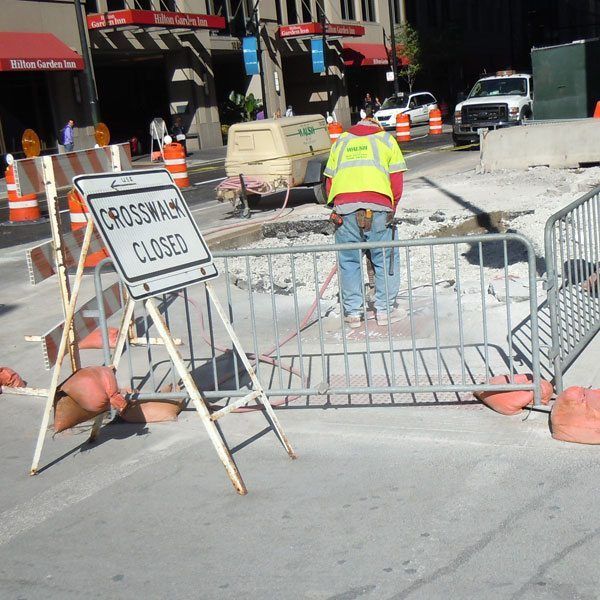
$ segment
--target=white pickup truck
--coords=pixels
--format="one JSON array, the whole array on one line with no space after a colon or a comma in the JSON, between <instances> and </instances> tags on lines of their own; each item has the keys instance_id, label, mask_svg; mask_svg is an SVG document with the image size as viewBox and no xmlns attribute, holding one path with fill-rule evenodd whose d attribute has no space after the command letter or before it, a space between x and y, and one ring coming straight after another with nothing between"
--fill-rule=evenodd
<instances>
[{"instance_id":1,"label":"white pickup truck","mask_svg":"<svg viewBox=\"0 0 600 600\"><path fill-rule=\"evenodd\" d=\"M533 114L533 92L532 75L523 73L516 73L512 71L500 71L494 76L484 77L478 80L465 100L456 105L454 113L453 140L455 145L477 142L479 138L477 130L483 128L493 129L521 124L523 120L531 118Z\"/></svg>"}]
</instances>

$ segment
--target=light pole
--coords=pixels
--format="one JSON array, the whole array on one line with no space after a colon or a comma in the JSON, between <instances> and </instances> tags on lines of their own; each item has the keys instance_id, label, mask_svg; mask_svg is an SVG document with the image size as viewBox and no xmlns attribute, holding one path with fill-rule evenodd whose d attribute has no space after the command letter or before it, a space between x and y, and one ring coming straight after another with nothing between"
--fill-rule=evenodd
<instances>
[{"instance_id":1,"label":"light pole","mask_svg":"<svg viewBox=\"0 0 600 600\"><path fill-rule=\"evenodd\" d=\"M396 97L400 94L398 79L398 72L396 48L395 28L394 9L392 0L388 0L388 4L390 23L390 40L392 48L391 57L391 63L393 75L394 93Z\"/></svg>"},{"instance_id":2,"label":"light pole","mask_svg":"<svg viewBox=\"0 0 600 600\"><path fill-rule=\"evenodd\" d=\"M75 9L78 29L84 63L84 77L94 126L100 122L100 118L92 65L90 51L86 35L81 7L81 0L74 0Z\"/></svg>"}]
</instances>

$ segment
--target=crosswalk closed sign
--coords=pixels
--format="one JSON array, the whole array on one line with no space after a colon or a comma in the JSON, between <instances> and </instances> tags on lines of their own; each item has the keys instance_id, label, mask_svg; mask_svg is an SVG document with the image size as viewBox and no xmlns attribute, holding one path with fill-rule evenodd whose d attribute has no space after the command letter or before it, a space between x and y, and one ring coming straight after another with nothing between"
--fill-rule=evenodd
<instances>
[{"instance_id":1,"label":"crosswalk closed sign","mask_svg":"<svg viewBox=\"0 0 600 600\"><path fill-rule=\"evenodd\" d=\"M119 273L134 299L141 299L181 288L216 277L218 273L213 264L212 256L179 189L174 183L169 173L163 169L83 176L75 177L74 182L76 188L84 198L94 222L104 241Z\"/></svg>"}]
</instances>

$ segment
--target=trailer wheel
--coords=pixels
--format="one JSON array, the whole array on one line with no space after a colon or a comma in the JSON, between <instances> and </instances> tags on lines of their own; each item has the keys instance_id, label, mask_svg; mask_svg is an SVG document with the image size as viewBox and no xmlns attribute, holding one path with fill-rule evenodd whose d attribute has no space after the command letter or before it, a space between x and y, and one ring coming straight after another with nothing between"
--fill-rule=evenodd
<instances>
[{"instance_id":1,"label":"trailer wheel","mask_svg":"<svg viewBox=\"0 0 600 600\"><path fill-rule=\"evenodd\" d=\"M324 205L327 203L327 196L324 183L319 183L313 187L316 202L319 204Z\"/></svg>"}]
</instances>

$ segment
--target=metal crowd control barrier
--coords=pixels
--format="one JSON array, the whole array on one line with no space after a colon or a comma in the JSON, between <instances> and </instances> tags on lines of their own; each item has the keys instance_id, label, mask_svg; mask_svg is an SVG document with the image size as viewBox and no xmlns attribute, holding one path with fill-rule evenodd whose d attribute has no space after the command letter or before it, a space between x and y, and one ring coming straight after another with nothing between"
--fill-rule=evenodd
<instances>
[{"instance_id":1,"label":"metal crowd control barrier","mask_svg":"<svg viewBox=\"0 0 600 600\"><path fill-rule=\"evenodd\" d=\"M600 304L598 290L600 275L598 271L600 256L600 188L596 188L551 216L545 224L545 249L548 299L552 336L550 359L553 363L556 393L563 391L563 374L600 329Z\"/></svg>"},{"instance_id":2,"label":"metal crowd control barrier","mask_svg":"<svg viewBox=\"0 0 600 600\"><path fill-rule=\"evenodd\" d=\"M539 405L540 360L537 314L536 266L534 249L528 239L515 233L355 244L259 248L214 252L214 258L222 276L212 283L229 312L229 318L249 355L268 396L280 398L273 404L293 408L403 404L450 404L474 402L473 391L534 390L534 405ZM219 320L213 318L213 308L201 285L162 296L161 311L172 333L183 340L182 352L199 387L209 400L224 402L248 394L249 382ZM142 347L129 346L119 374L143 400L187 396L177 390L177 378L164 349L148 344ZM398 253L400 286L397 302L408 314L398 322L378 325L373 313L367 274L367 252L383 250L385 277L392 253ZM350 328L341 314L339 279L335 268L341 252L357 252L363 281L363 321L359 328ZM512 376L520 370L513 341L514 324L526 316L530 319L531 352L527 367L533 374L532 384L515 384ZM511 297L511 278L515 263L519 264L528 288L526 299ZM152 336L148 315L138 313L134 320L135 336ZM96 290L99 295L106 283L108 259L96 266ZM103 332L105 361L109 359L107 323L100 307L100 322ZM489 384L491 376L508 373L510 382L502 385ZM169 383L169 391L160 391Z\"/></svg>"}]
</instances>

